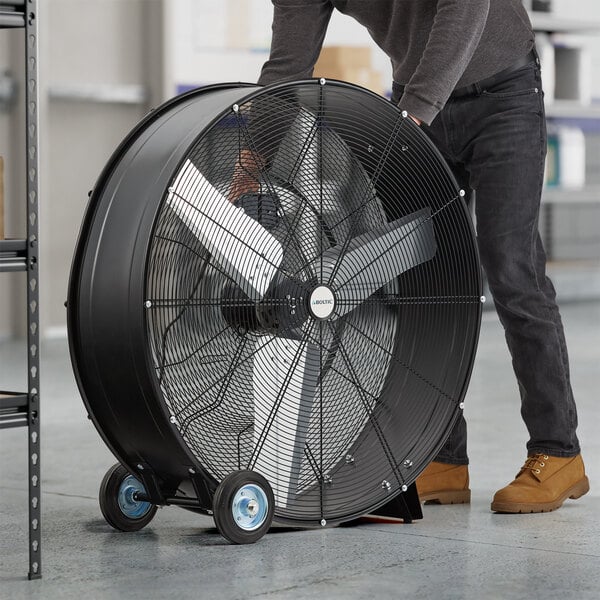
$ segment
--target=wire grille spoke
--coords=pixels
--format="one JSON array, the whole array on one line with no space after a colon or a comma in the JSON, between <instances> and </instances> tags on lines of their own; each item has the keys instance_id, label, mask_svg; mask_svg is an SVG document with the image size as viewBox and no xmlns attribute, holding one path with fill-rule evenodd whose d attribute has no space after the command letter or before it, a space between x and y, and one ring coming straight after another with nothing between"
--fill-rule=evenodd
<instances>
[{"instance_id":1,"label":"wire grille spoke","mask_svg":"<svg viewBox=\"0 0 600 600\"><path fill-rule=\"evenodd\" d=\"M304 255L302 247L297 241L294 230L284 209L279 202L275 187L268 170L264 168L259 168L260 180L261 184L263 181L269 192L276 200L284 224L287 232L287 238L296 250L306 263L308 258ZM260 156L256 143L252 137L247 127L244 123L240 115L238 115L238 125L242 134L244 144L252 151L255 156ZM259 164L264 166L264 161L260 159Z\"/></svg>"},{"instance_id":2,"label":"wire grille spoke","mask_svg":"<svg viewBox=\"0 0 600 600\"><path fill-rule=\"evenodd\" d=\"M314 120L303 143L298 156L290 171L289 177L289 181L292 185L299 172L302 164L304 162L308 152L321 126L319 117L314 119Z\"/></svg>"},{"instance_id":3,"label":"wire grille spoke","mask_svg":"<svg viewBox=\"0 0 600 600\"><path fill-rule=\"evenodd\" d=\"M200 419L205 415L214 410L218 409L226 395L230 384L232 375L248 342L248 338L243 338L233 354L226 371L225 376L220 383L216 400L211 404L207 406L203 406L201 410L195 410L186 416L183 411L179 414L181 431L185 435L189 427L195 419ZM188 410L194 404L188 404Z\"/></svg>"},{"instance_id":4,"label":"wire grille spoke","mask_svg":"<svg viewBox=\"0 0 600 600\"><path fill-rule=\"evenodd\" d=\"M364 389L359 380L355 369L349 356L344 347L344 345L340 340L338 341L342 357L350 373L352 379L361 399L364 411L371 425L376 433L379 442L389 463L391 469L393 473L399 480L400 485L404 485L404 481L400 477L398 464L394 458L394 454L375 415L375 405L370 403L364 394Z\"/></svg>"},{"instance_id":5,"label":"wire grille spoke","mask_svg":"<svg viewBox=\"0 0 600 600\"><path fill-rule=\"evenodd\" d=\"M362 306L371 304L376 305L398 306L409 305L420 305L424 306L437 305L460 305L464 304L479 305L481 302L481 296L422 296L408 297L397 294L391 294L381 293L368 298L362 302ZM348 300L341 300L337 302L341 306L347 305L354 306L355 302Z\"/></svg>"},{"instance_id":6,"label":"wire grille spoke","mask_svg":"<svg viewBox=\"0 0 600 600\"><path fill-rule=\"evenodd\" d=\"M423 382L438 394L447 400L452 403L456 403L456 399L451 397L430 380L424 375L399 358L396 354L388 351L384 348L374 339L364 332L352 322L348 321L348 325L355 330L367 340L371 344L387 354L387 355L394 363L399 365L409 373L418 379Z\"/></svg>"},{"instance_id":7,"label":"wire grille spoke","mask_svg":"<svg viewBox=\"0 0 600 600\"><path fill-rule=\"evenodd\" d=\"M387 141L384 149L375 168L370 184L374 186L383 171L383 167L390 158L391 150L395 142L405 120L402 116L398 116L393 129ZM345 239L340 252L340 257L331 270L330 281L334 280L340 266L341 260L353 238L358 234L356 230L360 221L360 217L363 213L370 200L367 200L359 209L358 214L353 216L351 226L350 235Z\"/></svg>"}]
</instances>

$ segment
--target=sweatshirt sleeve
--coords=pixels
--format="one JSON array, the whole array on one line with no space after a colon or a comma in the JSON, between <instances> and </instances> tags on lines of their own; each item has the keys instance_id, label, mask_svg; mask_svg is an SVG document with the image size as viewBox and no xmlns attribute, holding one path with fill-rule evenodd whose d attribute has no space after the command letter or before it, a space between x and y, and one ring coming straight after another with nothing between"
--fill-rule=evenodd
<instances>
[{"instance_id":1,"label":"sweatshirt sleeve","mask_svg":"<svg viewBox=\"0 0 600 600\"><path fill-rule=\"evenodd\" d=\"M272 27L272 37L270 57L263 67L258 82L261 86L272 83L305 79L312 77L314 66L318 58L333 9L332 3L328 0L273 0L274 11Z\"/></svg>"},{"instance_id":2,"label":"sweatshirt sleeve","mask_svg":"<svg viewBox=\"0 0 600 600\"><path fill-rule=\"evenodd\" d=\"M436 15L420 63L406 86L398 106L429 125L444 106L450 95L469 63L478 45L486 23L491 0L438 0Z\"/></svg>"}]
</instances>

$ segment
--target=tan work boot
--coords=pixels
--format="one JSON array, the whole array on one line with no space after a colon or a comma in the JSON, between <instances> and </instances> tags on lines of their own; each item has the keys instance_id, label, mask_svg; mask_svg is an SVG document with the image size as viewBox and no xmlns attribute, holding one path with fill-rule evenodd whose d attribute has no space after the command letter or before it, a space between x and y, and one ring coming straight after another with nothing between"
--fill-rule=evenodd
<instances>
[{"instance_id":1,"label":"tan work boot","mask_svg":"<svg viewBox=\"0 0 600 600\"><path fill-rule=\"evenodd\" d=\"M577 499L589 491L589 483L580 454L574 457L556 457L543 454L536 454L529 457L515 478L509 485L496 492L491 505L491 510L496 512L511 513L527 513L548 512L559 508L567 498Z\"/></svg>"},{"instance_id":2,"label":"tan work boot","mask_svg":"<svg viewBox=\"0 0 600 600\"><path fill-rule=\"evenodd\" d=\"M469 479L468 466L443 463L434 461L430 463L417 479L416 484L420 500L425 503L448 504L466 504L470 503L471 492L469 488Z\"/></svg>"}]
</instances>

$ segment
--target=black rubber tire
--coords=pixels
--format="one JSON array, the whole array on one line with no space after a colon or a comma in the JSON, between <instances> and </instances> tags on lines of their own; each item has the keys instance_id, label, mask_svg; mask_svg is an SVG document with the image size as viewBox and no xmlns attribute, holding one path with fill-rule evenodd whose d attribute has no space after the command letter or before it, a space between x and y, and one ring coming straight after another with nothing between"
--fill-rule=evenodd
<instances>
[{"instance_id":1,"label":"black rubber tire","mask_svg":"<svg viewBox=\"0 0 600 600\"><path fill-rule=\"evenodd\" d=\"M148 509L144 514L139 517L133 518L122 511L118 501L120 487L125 479L130 475L129 471L118 462L110 468L105 475L101 483L99 491L99 501L102 514L109 525L118 530L126 532L136 531L140 530L148 524L153 518L157 511L157 506L150 504Z\"/></svg>"},{"instance_id":2,"label":"black rubber tire","mask_svg":"<svg viewBox=\"0 0 600 600\"><path fill-rule=\"evenodd\" d=\"M216 489L213 499L213 517L217 528L223 537L233 544L249 544L258 541L269 529L273 519L275 504L273 491L267 480L261 475L252 471L243 470L234 472L226 476ZM252 484L257 486L265 493L268 505L266 514L260 526L255 529L247 530L240 527L233 516L233 501L238 491L247 484Z\"/></svg>"}]
</instances>

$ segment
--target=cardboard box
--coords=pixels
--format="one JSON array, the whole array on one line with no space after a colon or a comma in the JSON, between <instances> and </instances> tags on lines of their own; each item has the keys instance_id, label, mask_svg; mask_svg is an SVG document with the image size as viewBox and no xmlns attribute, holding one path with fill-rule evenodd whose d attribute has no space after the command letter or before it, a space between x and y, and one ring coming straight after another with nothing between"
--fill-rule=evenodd
<instances>
[{"instance_id":1,"label":"cardboard box","mask_svg":"<svg viewBox=\"0 0 600 600\"><path fill-rule=\"evenodd\" d=\"M313 73L313 77L321 77L349 82L366 88L383 95L384 89L381 73L372 69L371 64L371 49L367 47L350 47L341 46L337 47L324 47Z\"/></svg>"},{"instance_id":2,"label":"cardboard box","mask_svg":"<svg viewBox=\"0 0 600 600\"><path fill-rule=\"evenodd\" d=\"M367 47L341 46L324 46L321 51L317 65L324 68L335 67L340 67L344 66L356 68L365 68L370 69L372 65L371 48Z\"/></svg>"}]
</instances>

